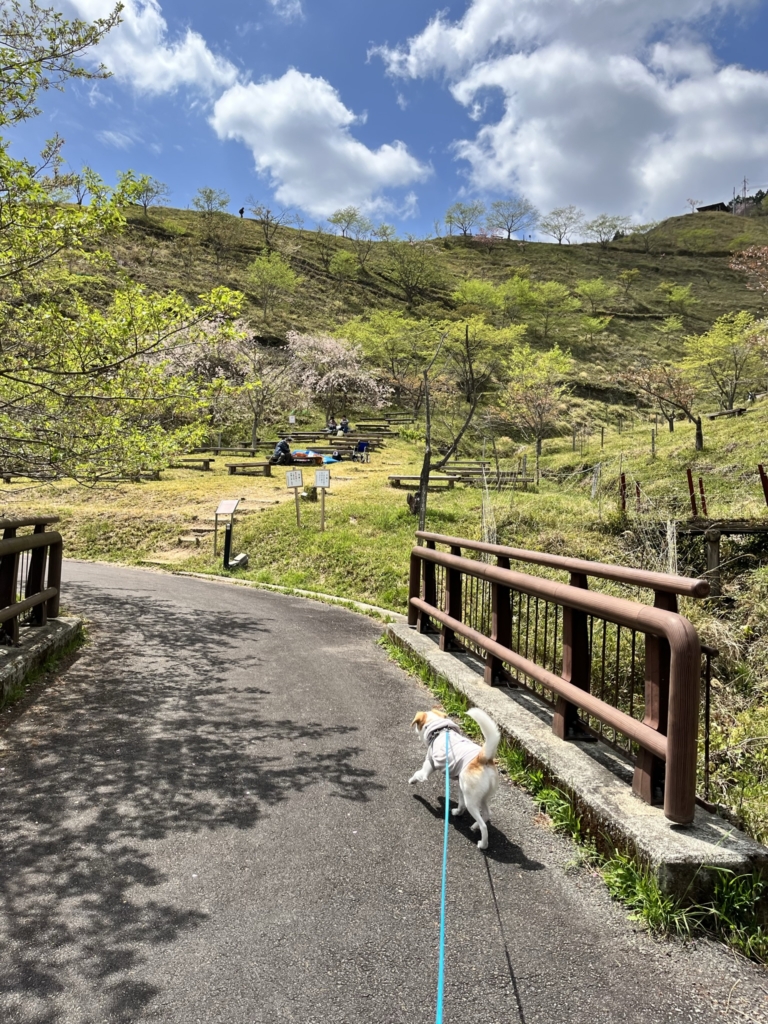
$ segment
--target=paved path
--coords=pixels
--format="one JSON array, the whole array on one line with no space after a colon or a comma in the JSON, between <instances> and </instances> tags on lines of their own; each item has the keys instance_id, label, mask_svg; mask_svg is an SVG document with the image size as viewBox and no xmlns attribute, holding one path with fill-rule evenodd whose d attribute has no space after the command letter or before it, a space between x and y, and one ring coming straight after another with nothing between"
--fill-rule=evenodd
<instances>
[{"instance_id":1,"label":"paved path","mask_svg":"<svg viewBox=\"0 0 768 1024\"><path fill-rule=\"evenodd\" d=\"M344 610L269 593L148 572L69 562L65 574L66 604L89 615L92 641L70 668L0 735L0 1020L13 1024L100 1024L104 1022L191 1024L429 1024L434 1018L442 801L439 779L416 793L405 784L422 754L407 724L431 700L375 646L380 626ZM446 1024L533 1024L757 1021L764 974L705 942L692 949L654 942L636 931L589 873L568 867L575 849L535 821L535 809L523 792L502 784L487 861L470 840L466 822L450 831Z\"/></svg>"}]
</instances>

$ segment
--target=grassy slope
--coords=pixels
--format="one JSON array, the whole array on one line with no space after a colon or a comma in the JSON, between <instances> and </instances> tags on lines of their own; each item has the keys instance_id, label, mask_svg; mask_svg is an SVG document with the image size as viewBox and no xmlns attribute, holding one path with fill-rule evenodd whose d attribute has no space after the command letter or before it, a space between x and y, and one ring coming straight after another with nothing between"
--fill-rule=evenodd
<instances>
[{"instance_id":1,"label":"grassy slope","mask_svg":"<svg viewBox=\"0 0 768 1024\"><path fill-rule=\"evenodd\" d=\"M638 239L623 239L602 250L597 244L565 245L538 243L500 242L489 249L477 242L453 237L432 242L440 282L414 307L414 315L461 316L449 296L463 278L480 277L499 283L515 272L527 272L536 280L554 279L572 287L578 280L600 276L617 283L620 272L637 268L640 272L629 293L612 303L610 311L615 314L608 333L591 341L581 339L573 326L560 337L583 365L584 380L595 381L595 370L612 368L627 352L669 354L676 343L659 335L654 326L670 311L658 286L663 280L690 286L697 303L686 320L686 329L691 333L706 329L717 316L735 309L763 310L763 297L747 288L744 277L728 269L729 252L751 242L768 244L768 217L748 219L721 214L698 214L667 220L649 236L650 252L644 252ZM220 265L202 239L199 213L161 208L148 216L130 212L128 229L109 244L124 272L155 290L175 288L191 298L219 283L242 290L247 298L247 316L257 333L283 337L286 330L315 331L338 330L346 320L374 308L403 308L403 299L389 272L387 243L376 243L366 268L355 282L337 282L323 268L313 231L283 230L278 243L304 281L296 296L265 319L248 292L247 264L264 249L260 227L253 220L225 217L230 239ZM91 285L94 295L104 296L115 280L107 278ZM333 245L353 251L353 242L336 237Z\"/></svg>"}]
</instances>

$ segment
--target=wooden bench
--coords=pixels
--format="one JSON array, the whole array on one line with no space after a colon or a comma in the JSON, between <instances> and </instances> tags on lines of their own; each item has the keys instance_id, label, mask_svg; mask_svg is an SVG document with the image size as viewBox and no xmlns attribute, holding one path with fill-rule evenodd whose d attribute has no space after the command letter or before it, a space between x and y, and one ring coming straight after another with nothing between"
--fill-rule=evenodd
<instances>
[{"instance_id":1,"label":"wooden bench","mask_svg":"<svg viewBox=\"0 0 768 1024\"><path fill-rule=\"evenodd\" d=\"M717 412L706 414L707 419L712 420L722 417L740 416L750 411L745 407L735 407L737 408L722 410Z\"/></svg>"},{"instance_id":2,"label":"wooden bench","mask_svg":"<svg viewBox=\"0 0 768 1024\"><path fill-rule=\"evenodd\" d=\"M449 489L453 489L456 481L461 479L458 475L430 475L429 480L429 486L440 484L446 484ZM419 475L396 475L398 474L387 477L392 487L401 487L403 482L414 483L418 486L421 479Z\"/></svg>"},{"instance_id":3,"label":"wooden bench","mask_svg":"<svg viewBox=\"0 0 768 1024\"><path fill-rule=\"evenodd\" d=\"M271 477L272 473L272 465L268 462L257 462L251 461L249 462L227 463L225 465L228 470L229 475L235 475L239 472L243 475L262 475L266 477Z\"/></svg>"},{"instance_id":4,"label":"wooden bench","mask_svg":"<svg viewBox=\"0 0 768 1024\"><path fill-rule=\"evenodd\" d=\"M204 458L190 458L180 459L170 465L170 468L179 469L189 469L203 471L211 471L211 464L215 459L202 457Z\"/></svg>"}]
</instances>

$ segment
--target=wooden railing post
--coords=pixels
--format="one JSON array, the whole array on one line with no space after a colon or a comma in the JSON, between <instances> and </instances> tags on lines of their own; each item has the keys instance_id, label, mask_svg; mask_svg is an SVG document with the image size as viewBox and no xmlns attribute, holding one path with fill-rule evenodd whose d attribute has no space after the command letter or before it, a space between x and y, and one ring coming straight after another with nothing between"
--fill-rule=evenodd
<instances>
[{"instance_id":1,"label":"wooden railing post","mask_svg":"<svg viewBox=\"0 0 768 1024\"><path fill-rule=\"evenodd\" d=\"M508 648L512 647L512 617L510 600L511 596L510 588L494 582L491 586L491 639ZM503 663L494 655L487 653L484 675L484 681L490 685L507 681ZM497 565L505 570L510 568L510 562L508 558L501 556L497 560Z\"/></svg>"},{"instance_id":2,"label":"wooden railing post","mask_svg":"<svg viewBox=\"0 0 768 1024\"><path fill-rule=\"evenodd\" d=\"M563 650L562 679L589 693L591 668L589 654L589 645L586 613L563 606ZM553 722L553 733L563 740L592 739L591 734L583 726L578 717L578 707L559 696L555 706ZM588 589L587 577L580 573L572 573L569 582L571 586Z\"/></svg>"},{"instance_id":3,"label":"wooden railing post","mask_svg":"<svg viewBox=\"0 0 768 1024\"><path fill-rule=\"evenodd\" d=\"M667 736L670 670L670 650L668 642L663 638L647 634L645 640L645 671L644 688L645 710L643 723L663 735ZM633 779L633 792L645 802L654 805L662 805L664 801L666 767L664 761L641 748L637 755ZM673 612L678 612L677 596L673 594L655 591L654 607Z\"/></svg>"},{"instance_id":4,"label":"wooden railing post","mask_svg":"<svg viewBox=\"0 0 768 1024\"><path fill-rule=\"evenodd\" d=\"M48 548L40 546L31 551L28 573L25 590L25 597L30 597L44 590L45 571ZM30 624L37 626L47 625L47 601L33 608L30 614Z\"/></svg>"},{"instance_id":5,"label":"wooden railing post","mask_svg":"<svg viewBox=\"0 0 768 1024\"><path fill-rule=\"evenodd\" d=\"M460 570L449 568L445 569L445 610L448 616L462 622L463 607L462 602L462 578ZM440 650L445 651L450 650L455 642L454 631L443 624L441 631L439 645ZM451 546L451 554L460 557L461 553L460 547Z\"/></svg>"},{"instance_id":6,"label":"wooden railing post","mask_svg":"<svg viewBox=\"0 0 768 1024\"><path fill-rule=\"evenodd\" d=\"M411 598L417 598L421 596L421 573L422 561L415 552L412 552L410 558L409 587L408 610L408 626L416 626L418 618L418 611L411 603ZM49 578L54 565L52 563L49 572Z\"/></svg>"},{"instance_id":7,"label":"wooden railing post","mask_svg":"<svg viewBox=\"0 0 768 1024\"><path fill-rule=\"evenodd\" d=\"M47 587L55 587L57 591L56 596L49 599L47 603L47 614L49 618L58 618L60 609L60 599L63 553L63 543L55 543L49 549L48 574Z\"/></svg>"},{"instance_id":8,"label":"wooden railing post","mask_svg":"<svg viewBox=\"0 0 768 1024\"><path fill-rule=\"evenodd\" d=\"M16 603L17 597L19 553L3 555L0 559L0 609ZM19 643L19 631L18 618L15 617L6 621L0 628L14 646ZM16 536L16 529L8 526L3 533L3 538L8 539Z\"/></svg>"},{"instance_id":9,"label":"wooden railing post","mask_svg":"<svg viewBox=\"0 0 768 1024\"><path fill-rule=\"evenodd\" d=\"M437 605L436 570L436 564L430 561L423 561L423 600L435 608ZM423 633L427 633L430 623L429 615L420 610L418 614L418 632ZM427 541L426 548L430 550L435 550L435 543L432 541Z\"/></svg>"}]
</instances>

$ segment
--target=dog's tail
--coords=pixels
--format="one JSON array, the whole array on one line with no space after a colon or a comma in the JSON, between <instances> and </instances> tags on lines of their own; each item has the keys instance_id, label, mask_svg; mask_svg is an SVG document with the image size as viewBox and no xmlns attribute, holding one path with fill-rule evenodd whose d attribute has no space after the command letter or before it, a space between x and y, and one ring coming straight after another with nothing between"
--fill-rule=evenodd
<instances>
[{"instance_id":1,"label":"dog's tail","mask_svg":"<svg viewBox=\"0 0 768 1024\"><path fill-rule=\"evenodd\" d=\"M480 709L475 707L468 710L467 713L481 728L485 742L479 758L486 763L492 762L496 754L501 737L500 731L495 723L488 714Z\"/></svg>"}]
</instances>

